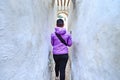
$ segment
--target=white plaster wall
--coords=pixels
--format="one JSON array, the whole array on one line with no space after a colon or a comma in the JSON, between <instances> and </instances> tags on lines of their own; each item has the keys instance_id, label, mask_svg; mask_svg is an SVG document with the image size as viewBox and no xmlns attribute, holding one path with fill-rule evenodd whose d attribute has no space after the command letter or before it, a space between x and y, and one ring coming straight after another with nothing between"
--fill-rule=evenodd
<instances>
[{"instance_id":1,"label":"white plaster wall","mask_svg":"<svg viewBox=\"0 0 120 80\"><path fill-rule=\"evenodd\" d=\"M72 50L72 80L120 80L120 0L74 0L76 1L75 4L76 4L69 18L70 19L69 22L69 30L72 30L73 43Z\"/></svg>"},{"instance_id":2,"label":"white plaster wall","mask_svg":"<svg viewBox=\"0 0 120 80\"><path fill-rule=\"evenodd\" d=\"M49 46L50 30L52 25L54 21L54 13L52 3L53 5L52 0L8 0L0 0L0 80L49 80L50 78L49 73L48 60Z\"/></svg>"}]
</instances>

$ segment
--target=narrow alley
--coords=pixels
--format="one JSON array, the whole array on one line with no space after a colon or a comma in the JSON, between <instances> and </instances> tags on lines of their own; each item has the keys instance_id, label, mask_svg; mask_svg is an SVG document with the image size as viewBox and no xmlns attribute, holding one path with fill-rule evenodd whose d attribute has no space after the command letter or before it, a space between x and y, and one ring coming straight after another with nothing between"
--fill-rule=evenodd
<instances>
[{"instance_id":1,"label":"narrow alley","mask_svg":"<svg viewBox=\"0 0 120 80\"><path fill-rule=\"evenodd\" d=\"M120 23L120 0L0 0L0 80L55 80L55 75L54 68L55 64L52 55L52 48L50 42L51 38L51 34L56 26L56 19L63 19L65 23L65 27L67 31L71 33L73 44L69 49L69 60L67 64L66 73L66 80L120 80Z\"/></svg>"}]
</instances>

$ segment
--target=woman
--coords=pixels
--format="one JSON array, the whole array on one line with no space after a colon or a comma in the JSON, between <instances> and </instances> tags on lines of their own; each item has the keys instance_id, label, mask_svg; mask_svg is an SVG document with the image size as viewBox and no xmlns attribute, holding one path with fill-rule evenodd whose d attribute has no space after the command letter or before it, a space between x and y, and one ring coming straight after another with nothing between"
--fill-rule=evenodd
<instances>
[{"instance_id":1,"label":"woman","mask_svg":"<svg viewBox=\"0 0 120 80\"><path fill-rule=\"evenodd\" d=\"M68 45L70 47L72 45L72 41L71 36L69 33L67 33L65 28L63 28L64 26L64 21L62 19L58 19L56 23L57 28L56 26L55 28L55 32L51 34L51 43L53 47L53 57L55 62L55 66L56 80L59 80L58 75L59 77L59 71L60 73L60 80L65 80L65 70L68 59Z\"/></svg>"}]
</instances>

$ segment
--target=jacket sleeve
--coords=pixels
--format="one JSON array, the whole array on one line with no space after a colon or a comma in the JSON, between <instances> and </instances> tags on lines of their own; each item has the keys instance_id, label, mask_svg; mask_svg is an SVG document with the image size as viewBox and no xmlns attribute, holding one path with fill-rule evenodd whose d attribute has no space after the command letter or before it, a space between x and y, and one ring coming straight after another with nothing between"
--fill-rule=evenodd
<instances>
[{"instance_id":1,"label":"jacket sleeve","mask_svg":"<svg viewBox=\"0 0 120 80\"><path fill-rule=\"evenodd\" d=\"M69 47L72 46L72 39L70 34L69 34L67 43Z\"/></svg>"},{"instance_id":2,"label":"jacket sleeve","mask_svg":"<svg viewBox=\"0 0 120 80\"><path fill-rule=\"evenodd\" d=\"M51 44L53 47L54 43L54 37L52 33L51 35Z\"/></svg>"}]
</instances>

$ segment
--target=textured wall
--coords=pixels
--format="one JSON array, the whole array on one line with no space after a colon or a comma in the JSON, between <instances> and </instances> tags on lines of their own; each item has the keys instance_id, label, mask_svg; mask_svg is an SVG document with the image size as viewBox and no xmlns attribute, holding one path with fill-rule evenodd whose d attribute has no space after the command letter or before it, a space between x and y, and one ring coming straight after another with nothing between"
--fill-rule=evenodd
<instances>
[{"instance_id":1,"label":"textured wall","mask_svg":"<svg viewBox=\"0 0 120 80\"><path fill-rule=\"evenodd\" d=\"M74 2L75 5L71 15L69 19L71 19L69 22L69 26L70 30L72 30L73 41L74 41L72 49L72 76L73 80L120 80L120 37L120 0L76 0L76 2Z\"/></svg>"},{"instance_id":2,"label":"textured wall","mask_svg":"<svg viewBox=\"0 0 120 80\"><path fill-rule=\"evenodd\" d=\"M54 18L54 14L52 8L52 0L8 0L0 0L0 80L49 80L48 58L49 48L48 43L49 45L49 37L51 24L53 24Z\"/></svg>"}]
</instances>

